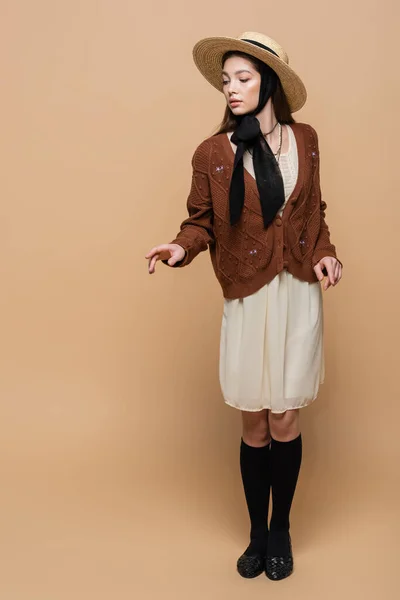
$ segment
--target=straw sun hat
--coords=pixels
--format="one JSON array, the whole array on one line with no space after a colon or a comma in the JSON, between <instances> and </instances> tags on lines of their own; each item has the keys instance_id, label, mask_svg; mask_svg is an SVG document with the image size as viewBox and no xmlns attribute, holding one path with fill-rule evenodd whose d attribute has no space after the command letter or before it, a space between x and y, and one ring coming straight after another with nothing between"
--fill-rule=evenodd
<instances>
[{"instance_id":1,"label":"straw sun hat","mask_svg":"<svg viewBox=\"0 0 400 600\"><path fill-rule=\"evenodd\" d=\"M265 63L275 71L280 80L290 106L291 112L296 112L305 104L307 96L305 87L300 78L289 65L288 55L282 47L271 38L263 34L255 32L244 32L238 38L224 37L210 37L202 39L196 43L193 49L193 56L195 64L204 77L219 91L223 91L221 71L222 67L222 58L225 52L235 50L247 53Z\"/></svg>"}]
</instances>

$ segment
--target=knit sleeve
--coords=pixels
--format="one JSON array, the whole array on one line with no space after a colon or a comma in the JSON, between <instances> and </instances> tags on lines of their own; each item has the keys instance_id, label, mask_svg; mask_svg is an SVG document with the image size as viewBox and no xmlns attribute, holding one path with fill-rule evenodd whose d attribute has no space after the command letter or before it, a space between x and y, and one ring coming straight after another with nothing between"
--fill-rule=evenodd
<instances>
[{"instance_id":1,"label":"knit sleeve","mask_svg":"<svg viewBox=\"0 0 400 600\"><path fill-rule=\"evenodd\" d=\"M180 230L170 244L178 244L183 247L186 253L184 258L180 261L176 263L172 267L182 267L187 265L201 252L206 250L209 244L214 243L213 224L213 213L209 179L208 171L210 147L206 139L198 146L193 155L191 163L192 165L192 174L191 185L186 205L188 216L180 225ZM167 260L163 260L163 262L169 266Z\"/></svg>"},{"instance_id":2,"label":"knit sleeve","mask_svg":"<svg viewBox=\"0 0 400 600\"><path fill-rule=\"evenodd\" d=\"M325 219L327 206L326 202L322 199L320 183L320 157L318 140L318 136L315 130L311 127L314 140L314 148L316 159L316 161L313 178L313 191L315 192L320 209L320 230L312 258L312 265L314 266L324 257L330 256L335 258L342 264L340 260L337 258L335 246L330 242L330 233L329 228Z\"/></svg>"}]
</instances>

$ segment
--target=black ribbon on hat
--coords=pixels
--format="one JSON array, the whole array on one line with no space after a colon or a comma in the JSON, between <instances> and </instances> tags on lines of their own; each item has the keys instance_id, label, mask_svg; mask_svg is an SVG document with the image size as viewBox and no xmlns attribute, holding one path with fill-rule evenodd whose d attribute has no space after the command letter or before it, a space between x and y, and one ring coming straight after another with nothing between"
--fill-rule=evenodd
<instances>
[{"instance_id":1,"label":"black ribbon on hat","mask_svg":"<svg viewBox=\"0 0 400 600\"><path fill-rule=\"evenodd\" d=\"M261 63L261 80L258 106L251 112L237 117L238 126L231 136L231 141L237 146L235 156L229 194L230 222L234 226L239 220L243 209L245 192L243 157L246 150L252 149L255 178L260 197L264 226L268 226L284 203L285 199L284 186L281 172L272 150L262 134L259 120L255 117L264 107L276 89L278 81L278 76L268 65Z\"/></svg>"},{"instance_id":2,"label":"black ribbon on hat","mask_svg":"<svg viewBox=\"0 0 400 600\"><path fill-rule=\"evenodd\" d=\"M275 51L263 44L254 40L247 39L241 38L241 41L245 41L251 43L264 49L269 51L271 53L278 57L280 56L275 52Z\"/></svg>"}]
</instances>

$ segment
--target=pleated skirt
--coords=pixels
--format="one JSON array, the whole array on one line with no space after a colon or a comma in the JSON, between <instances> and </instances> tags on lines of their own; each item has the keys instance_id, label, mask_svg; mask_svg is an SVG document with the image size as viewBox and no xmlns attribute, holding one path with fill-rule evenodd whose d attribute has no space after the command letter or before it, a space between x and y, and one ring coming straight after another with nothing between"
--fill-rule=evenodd
<instances>
[{"instance_id":1,"label":"pleated skirt","mask_svg":"<svg viewBox=\"0 0 400 600\"><path fill-rule=\"evenodd\" d=\"M239 299L224 299L220 344L219 380L225 403L236 408L247 411L257 411L267 408L274 413L281 413L287 410L304 407L316 399L319 387L324 381L325 371L323 337L324 333L322 289L319 282L309 283L298 279L284 269L269 283L250 296Z\"/></svg>"}]
</instances>

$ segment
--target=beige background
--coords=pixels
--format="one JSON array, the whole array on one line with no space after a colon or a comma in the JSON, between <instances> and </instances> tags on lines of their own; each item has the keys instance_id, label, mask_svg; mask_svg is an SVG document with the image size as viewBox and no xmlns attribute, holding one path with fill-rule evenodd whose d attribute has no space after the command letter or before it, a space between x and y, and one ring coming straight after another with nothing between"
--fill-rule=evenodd
<instances>
[{"instance_id":1,"label":"beige background","mask_svg":"<svg viewBox=\"0 0 400 600\"><path fill-rule=\"evenodd\" d=\"M397 594L399 474L398 311L399 278L398 127L398 4L393 0L253 2L178 1L137 4L131 0L0 1L1 16L1 262L0 493L1 599L31 600L165 598L183 599L294 598L394 598ZM176 272L159 263L155 275L149 276L144 255L154 245L173 239L183 218L190 179L190 160L195 147L219 124L224 108L224 98L203 80L192 62L191 48L199 38L211 35L236 35L245 30L261 30L281 42L308 88L309 102L294 118L311 123L320 135L322 190L333 240L345 267L341 284L325 293L327 379L316 402L301 413L304 448L303 463L291 517L296 572L286 581L242 580L235 570L236 560L247 544L248 524L239 471L240 412L223 404L218 382L218 358L222 295L205 252L188 268Z\"/></svg>"}]
</instances>

